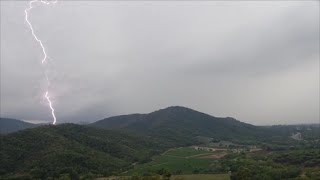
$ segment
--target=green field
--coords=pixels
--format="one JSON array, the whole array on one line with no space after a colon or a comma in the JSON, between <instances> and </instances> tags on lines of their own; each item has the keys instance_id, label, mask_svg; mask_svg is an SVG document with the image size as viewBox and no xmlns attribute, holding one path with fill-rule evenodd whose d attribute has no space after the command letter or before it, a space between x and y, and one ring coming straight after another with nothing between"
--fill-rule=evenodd
<instances>
[{"instance_id":1,"label":"green field","mask_svg":"<svg viewBox=\"0 0 320 180\"><path fill-rule=\"evenodd\" d=\"M159 171L161 169L165 169L174 174L192 174L197 173L201 170L208 169L209 167L217 162L217 160L212 158L207 158L207 156L224 152L212 152L204 150L196 150L191 148L185 147L187 148L179 148L170 150L163 154L159 156L154 157L152 162L137 165L131 170L127 172L128 175L139 174L146 174Z\"/></svg>"},{"instance_id":2,"label":"green field","mask_svg":"<svg viewBox=\"0 0 320 180\"><path fill-rule=\"evenodd\" d=\"M166 152L165 155L168 156L169 156L186 157L198 155L203 154L212 154L212 152L209 152L205 150L196 150L192 148L181 147L181 148L172 149Z\"/></svg>"},{"instance_id":3,"label":"green field","mask_svg":"<svg viewBox=\"0 0 320 180\"><path fill-rule=\"evenodd\" d=\"M192 174L190 175L175 175L170 177L170 180L230 180L230 176L227 174ZM113 177L97 178L97 180L130 180L135 178L128 176L115 176ZM145 177L145 179L156 180L163 180L164 178L160 176L147 176L149 177Z\"/></svg>"},{"instance_id":4,"label":"green field","mask_svg":"<svg viewBox=\"0 0 320 180\"><path fill-rule=\"evenodd\" d=\"M180 175L172 176L171 179L173 180L177 180L181 179L186 180L229 180L230 178L231 177L227 174L194 174L190 175Z\"/></svg>"}]
</instances>

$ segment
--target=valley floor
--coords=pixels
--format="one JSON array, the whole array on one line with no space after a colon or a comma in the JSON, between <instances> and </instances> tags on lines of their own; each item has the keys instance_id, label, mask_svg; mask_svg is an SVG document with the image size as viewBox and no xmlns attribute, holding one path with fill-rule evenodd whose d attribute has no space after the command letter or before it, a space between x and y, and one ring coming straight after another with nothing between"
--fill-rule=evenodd
<instances>
[{"instance_id":1,"label":"valley floor","mask_svg":"<svg viewBox=\"0 0 320 180\"><path fill-rule=\"evenodd\" d=\"M157 156L153 157L151 162L140 164L136 164L133 169L125 172L120 176L105 178L100 178L100 180L104 179L113 180L125 179L148 180L166 179L175 180L225 180L240 177L247 177L253 179L313 179L319 177L320 168L315 164L318 164L318 158L320 154L319 150L312 149L306 150L264 150L255 146L219 147L207 144L207 146L199 146L181 147L169 150Z\"/></svg>"}]
</instances>

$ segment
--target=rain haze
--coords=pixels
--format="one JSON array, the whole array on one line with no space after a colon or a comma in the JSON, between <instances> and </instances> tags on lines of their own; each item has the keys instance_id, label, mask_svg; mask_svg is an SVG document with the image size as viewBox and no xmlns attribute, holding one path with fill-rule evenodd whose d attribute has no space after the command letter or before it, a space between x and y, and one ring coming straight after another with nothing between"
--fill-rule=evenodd
<instances>
[{"instance_id":1,"label":"rain haze","mask_svg":"<svg viewBox=\"0 0 320 180\"><path fill-rule=\"evenodd\" d=\"M231 1L227 2L213 1L88 1L61 1L53 5L45 6L40 3L31 11L30 18L37 34L44 44L49 55L48 72L51 82L50 91L58 122L91 122L115 115L135 113L147 113L170 106L177 105L188 107L218 117L233 117L241 121L257 125L309 123L319 123L319 1L255 1ZM43 98L46 84L41 60L43 55L40 46L33 38L25 20L24 10L28 5L28 1L1 1L1 97L0 116L26 120L33 122L51 122L52 118L47 103Z\"/></svg>"}]
</instances>

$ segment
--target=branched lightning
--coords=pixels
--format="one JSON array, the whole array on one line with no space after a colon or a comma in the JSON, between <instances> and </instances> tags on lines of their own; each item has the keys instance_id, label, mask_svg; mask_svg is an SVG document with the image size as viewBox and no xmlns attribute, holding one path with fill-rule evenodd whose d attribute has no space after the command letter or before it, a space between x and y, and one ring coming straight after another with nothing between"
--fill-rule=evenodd
<instances>
[{"instance_id":1,"label":"branched lightning","mask_svg":"<svg viewBox=\"0 0 320 180\"><path fill-rule=\"evenodd\" d=\"M29 7L25 9L25 20L29 26L29 27L34 38L39 44L40 45L44 56L41 62L43 66L44 66L47 61L47 55L46 50L42 42L37 36L34 31L33 27L30 21L29 20L29 13L32 8L34 3L38 2L42 3L46 5L54 4L58 1L57 0L48 2L49 1L39 0L33 0L29 2ZM47 73L45 73L45 77L48 85L44 96L48 103L49 107L50 107L53 120L52 125L56 124L56 120L55 111L51 101L50 98L48 89L49 89L50 82Z\"/></svg>"}]
</instances>

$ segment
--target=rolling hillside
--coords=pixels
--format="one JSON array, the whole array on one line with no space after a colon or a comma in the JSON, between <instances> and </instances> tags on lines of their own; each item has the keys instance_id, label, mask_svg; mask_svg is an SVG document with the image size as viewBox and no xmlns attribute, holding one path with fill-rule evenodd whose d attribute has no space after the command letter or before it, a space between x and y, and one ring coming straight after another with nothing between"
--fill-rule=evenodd
<instances>
[{"instance_id":1,"label":"rolling hillside","mask_svg":"<svg viewBox=\"0 0 320 180\"><path fill-rule=\"evenodd\" d=\"M109 118L87 125L66 124L56 125L46 125L38 127L25 129L20 131L7 134L0 134L0 179L3 178L20 176L24 179L44 179L48 177L57 178L64 174L82 176L92 174L96 176L105 176L114 174L118 174L132 168L133 164L140 163L149 162L154 155L158 155L170 148L199 144L199 137L206 139L225 140L243 144L254 144L265 142L266 145L278 142L282 144L288 142L288 135L291 131L286 132L281 129L286 127L260 127L244 123L232 118L221 118L212 116L184 107L175 106L163 109L147 114L137 114L118 116ZM305 131L313 137L312 131L311 127L307 127ZM13 120L7 124L13 124L22 121ZM19 127L35 127L33 126L22 126L16 125Z\"/></svg>"},{"instance_id":2,"label":"rolling hillside","mask_svg":"<svg viewBox=\"0 0 320 180\"><path fill-rule=\"evenodd\" d=\"M258 138L265 139L273 135L268 129L261 127L255 126L241 122L233 118L228 117L226 118L215 117L188 108L177 106L173 106L147 114L137 114L117 116L104 119L90 125L94 127L112 129L127 129L138 133L150 135L154 137L165 138L172 141L193 138L199 136L203 136L217 139L228 140L245 140L249 141Z\"/></svg>"},{"instance_id":3,"label":"rolling hillside","mask_svg":"<svg viewBox=\"0 0 320 180\"><path fill-rule=\"evenodd\" d=\"M114 174L122 172L131 166L135 162L141 162L148 161L151 156L155 154L159 154L164 149L156 141L124 132L98 129L90 127L72 124L61 124L63 125L52 126L52 125L29 129L6 135L0 135L1 148L0 151L0 176L5 177L11 174L30 175L34 178L57 177L61 174L65 173L85 174L89 173L107 175Z\"/></svg>"},{"instance_id":4,"label":"rolling hillside","mask_svg":"<svg viewBox=\"0 0 320 180\"><path fill-rule=\"evenodd\" d=\"M15 119L4 118L0 118L0 134L4 134L14 132L25 129L30 128L36 127L40 125L30 123Z\"/></svg>"}]
</instances>

